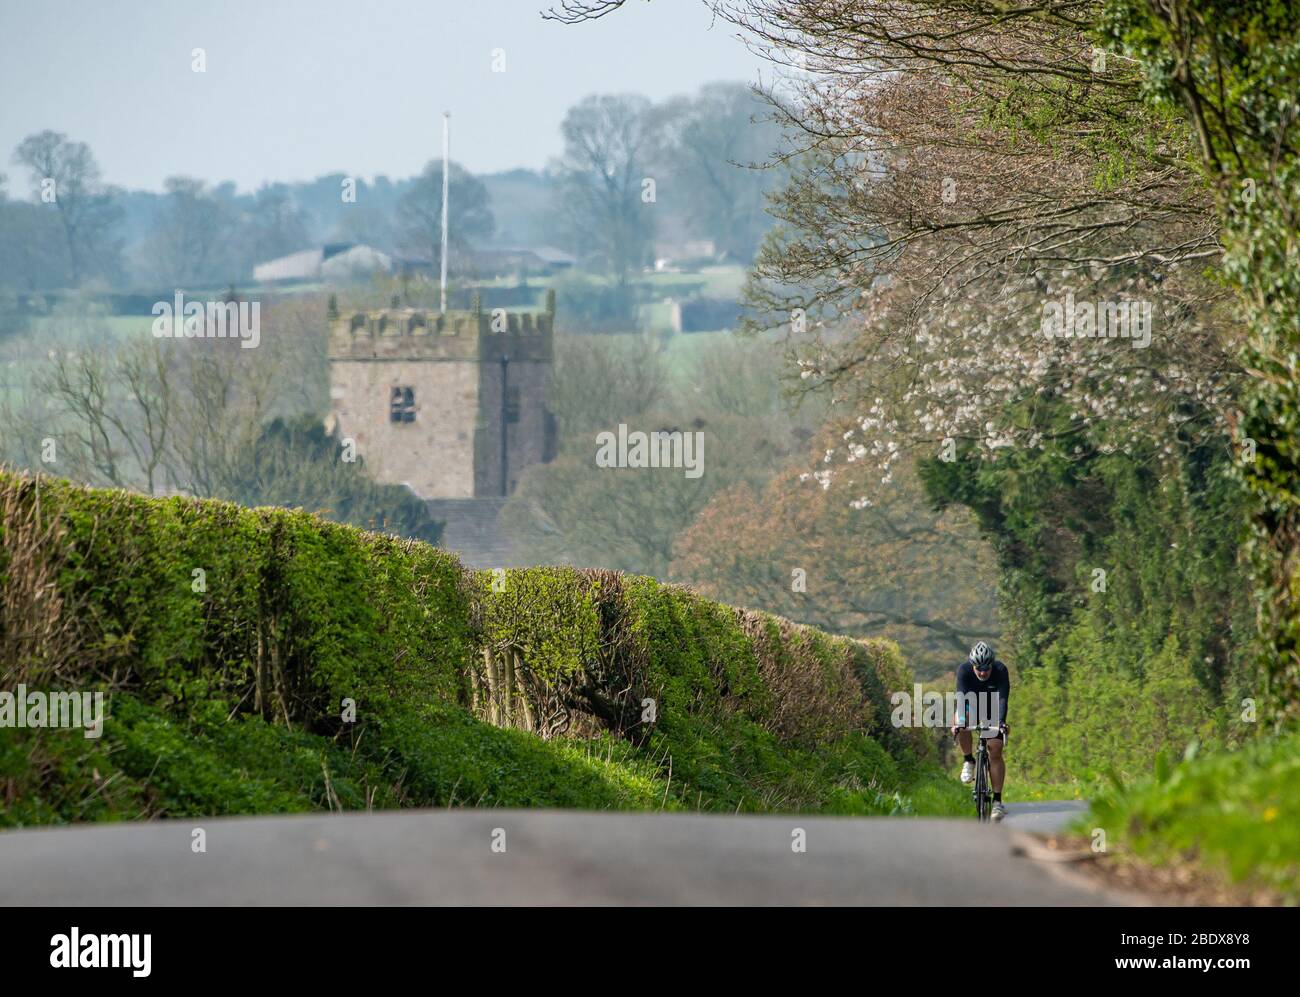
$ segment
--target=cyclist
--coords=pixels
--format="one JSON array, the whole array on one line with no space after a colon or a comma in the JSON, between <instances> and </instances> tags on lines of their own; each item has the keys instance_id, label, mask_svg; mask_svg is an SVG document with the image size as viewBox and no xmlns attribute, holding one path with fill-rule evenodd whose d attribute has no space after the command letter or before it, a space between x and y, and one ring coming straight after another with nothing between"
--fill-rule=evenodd
<instances>
[{"instance_id":1,"label":"cyclist","mask_svg":"<svg viewBox=\"0 0 1300 997\"><path fill-rule=\"evenodd\" d=\"M994 801L991 816L993 821L1001 821L1006 815L1002 792L1005 776L1005 761L1003 755L1009 694L1009 672L1005 665L997 659L993 648L982 640L973 646L966 662L959 666L956 673L957 711L954 716L952 732L957 738L964 757L960 780L968 784L973 781L975 760L972 750L971 731L967 729L965 712L969 694L973 694L981 712L992 709L992 703L996 701L998 712L996 721L1002 730L997 736L986 740ZM992 716L976 716L971 722L993 722Z\"/></svg>"}]
</instances>

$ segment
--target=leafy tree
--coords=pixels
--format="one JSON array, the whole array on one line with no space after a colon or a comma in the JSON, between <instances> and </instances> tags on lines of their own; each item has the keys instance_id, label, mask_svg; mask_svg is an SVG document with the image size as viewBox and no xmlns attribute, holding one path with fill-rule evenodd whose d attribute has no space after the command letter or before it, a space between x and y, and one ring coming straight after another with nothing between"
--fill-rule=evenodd
<instances>
[{"instance_id":1,"label":"leafy tree","mask_svg":"<svg viewBox=\"0 0 1300 997\"><path fill-rule=\"evenodd\" d=\"M404 184L394 182L381 174L370 181L340 172L323 175L309 181L289 185L295 203L310 220L310 228L317 238L332 241L358 241L368 243L386 251L396 250L396 238L393 228L393 219ZM346 183L355 192L355 200L343 201Z\"/></svg>"},{"instance_id":2,"label":"leafy tree","mask_svg":"<svg viewBox=\"0 0 1300 997\"><path fill-rule=\"evenodd\" d=\"M1252 457L1237 465L1251 498L1252 544L1260 610L1262 662L1272 717L1280 723L1300 723L1300 608L1296 597L1300 560L1300 301L1300 270L1295 266L1300 213L1300 123L1295 94L1300 90L1300 18L1294 2L1243 3L1209 0L1172 4L1114 0L1106 4L1102 33L1107 43L1141 67L1144 95L1153 107L1182 121L1192 136L1204 178L1214 195L1225 251L1222 272L1237 292L1248 336L1241 364L1252 373L1240 417L1232 420L1238 441Z\"/></svg>"},{"instance_id":3,"label":"leafy tree","mask_svg":"<svg viewBox=\"0 0 1300 997\"><path fill-rule=\"evenodd\" d=\"M392 217L381 207L368 200L346 205L346 210L339 217L338 223L330 232L331 241L354 242L369 245L384 251L396 250L397 238Z\"/></svg>"},{"instance_id":4,"label":"leafy tree","mask_svg":"<svg viewBox=\"0 0 1300 997\"><path fill-rule=\"evenodd\" d=\"M351 464L340 459L340 446L314 417L304 416L293 419L275 419L265 427L256 442L239 455L228 480L217 496L250 506L270 505L302 508L341 522L438 544L442 526L430 515L426 503L403 486L376 483L366 474L362 460Z\"/></svg>"},{"instance_id":5,"label":"leafy tree","mask_svg":"<svg viewBox=\"0 0 1300 997\"><path fill-rule=\"evenodd\" d=\"M891 482L873 487L869 497L851 491L843 477L824 488L794 463L760 487L743 484L718 492L676 543L671 575L711 597L733 604L759 608L838 633L888 637L899 642L919 676L946 674L976 640L996 638L994 562L966 512L954 510L945 514L927 510L924 492L910 465L902 465Z\"/></svg>"},{"instance_id":6,"label":"leafy tree","mask_svg":"<svg viewBox=\"0 0 1300 997\"><path fill-rule=\"evenodd\" d=\"M0 286L26 292L64 287L69 279L68 261L64 233L59 221L47 206L24 201L7 199L0 195Z\"/></svg>"}]
</instances>

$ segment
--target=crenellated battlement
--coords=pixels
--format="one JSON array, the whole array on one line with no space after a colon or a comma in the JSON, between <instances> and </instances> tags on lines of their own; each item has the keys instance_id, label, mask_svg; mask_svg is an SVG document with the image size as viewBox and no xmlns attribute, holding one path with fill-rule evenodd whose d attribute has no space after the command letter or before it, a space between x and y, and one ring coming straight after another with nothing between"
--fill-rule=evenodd
<instances>
[{"instance_id":1,"label":"crenellated battlement","mask_svg":"<svg viewBox=\"0 0 1300 997\"><path fill-rule=\"evenodd\" d=\"M331 321L329 355L331 360L364 359L407 359L494 360L504 353L514 360L551 360L554 313L552 308L539 312L509 312L504 309L484 310L480 308L446 313L423 309L387 309L343 313ZM548 294L548 305L554 299Z\"/></svg>"}]
</instances>

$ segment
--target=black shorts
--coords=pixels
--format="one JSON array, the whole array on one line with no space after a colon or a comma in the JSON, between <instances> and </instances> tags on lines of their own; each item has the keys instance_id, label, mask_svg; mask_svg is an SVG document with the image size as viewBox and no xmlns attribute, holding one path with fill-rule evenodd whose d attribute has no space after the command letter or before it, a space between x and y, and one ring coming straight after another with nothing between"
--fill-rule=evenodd
<instances>
[{"instance_id":1,"label":"black shorts","mask_svg":"<svg viewBox=\"0 0 1300 997\"><path fill-rule=\"evenodd\" d=\"M1003 732L999 732L996 736L981 739L988 741L999 741L1005 743L1005 735ZM981 732L965 728L973 737L979 736Z\"/></svg>"}]
</instances>

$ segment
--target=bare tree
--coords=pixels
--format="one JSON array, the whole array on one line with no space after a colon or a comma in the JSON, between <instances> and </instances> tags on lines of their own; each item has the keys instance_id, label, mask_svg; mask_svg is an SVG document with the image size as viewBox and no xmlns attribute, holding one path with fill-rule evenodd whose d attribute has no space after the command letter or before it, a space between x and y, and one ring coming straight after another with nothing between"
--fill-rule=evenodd
<instances>
[{"instance_id":1,"label":"bare tree","mask_svg":"<svg viewBox=\"0 0 1300 997\"><path fill-rule=\"evenodd\" d=\"M557 201L569 228L573 247L590 251L592 244L611 274L625 285L629 271L645 262L653 233L653 222L644 192L650 160L660 136L659 119L646 98L635 95L593 95L569 110L561 126L565 151L554 169L557 175Z\"/></svg>"},{"instance_id":2,"label":"bare tree","mask_svg":"<svg viewBox=\"0 0 1300 997\"><path fill-rule=\"evenodd\" d=\"M667 371L652 339L647 336L607 336L569 335L558 337L548 404L555 416L560 434L566 438L597 431L644 413L664 398L667 386Z\"/></svg>"},{"instance_id":3,"label":"bare tree","mask_svg":"<svg viewBox=\"0 0 1300 997\"><path fill-rule=\"evenodd\" d=\"M440 161L430 161L401 199L399 212L400 242L404 247L437 263L441 257L442 191L442 165ZM495 227L486 188L482 181L457 164L452 162L448 184L449 218L449 249L461 249L490 235Z\"/></svg>"},{"instance_id":4,"label":"bare tree","mask_svg":"<svg viewBox=\"0 0 1300 997\"><path fill-rule=\"evenodd\" d=\"M86 143L72 142L63 134L47 130L27 137L18 147L13 158L30 170L34 190L39 198L45 193L47 182L52 182L53 201L61 224L68 256L71 281L75 286L91 269L110 270L116 265L112 258L121 248L110 240L110 231L122 215L115 201L116 190L103 184L97 162Z\"/></svg>"},{"instance_id":5,"label":"bare tree","mask_svg":"<svg viewBox=\"0 0 1300 997\"><path fill-rule=\"evenodd\" d=\"M574 24L599 19L622 7L627 0L564 0L561 4L541 12L543 19L569 24Z\"/></svg>"},{"instance_id":6,"label":"bare tree","mask_svg":"<svg viewBox=\"0 0 1300 997\"><path fill-rule=\"evenodd\" d=\"M149 256L157 280L181 285L214 280L232 280L238 275L231 272L237 268L227 247L238 229L239 220L235 212L212 193L203 180L176 176L165 179L166 200L148 236Z\"/></svg>"},{"instance_id":7,"label":"bare tree","mask_svg":"<svg viewBox=\"0 0 1300 997\"><path fill-rule=\"evenodd\" d=\"M784 224L760 253L749 295L765 326L786 328L805 388L827 389L839 402L845 442L837 451L851 464L890 466L910 444L933 454L944 439L969 440L991 458L1003 445L1072 447L1084 433L1104 433L1117 448L1155 433L1162 442L1190 428L1220 433L1241 372L1234 360L1238 330L1223 314L1226 294L1200 273L1221 254L1211 197L1188 164L1192 138L1180 125L1145 109L1137 67L1121 59L1097 57L1085 32L1097 5L1069 0L1013 9L983 1L805 4L797 0L737 0L718 6L773 61L793 70L766 95L805 164L770 208ZM1149 347L1043 336L1044 305L1068 295L1084 300L1144 300L1152 305L1158 325ZM1071 418L1053 426L1036 417L1049 399L1069 407ZM1007 403L1037 398L1042 406L1014 410Z\"/></svg>"},{"instance_id":8,"label":"bare tree","mask_svg":"<svg viewBox=\"0 0 1300 997\"><path fill-rule=\"evenodd\" d=\"M750 261L773 220L764 211L764 194L781 185L786 172L778 154L784 141L781 130L771 119L767 106L747 84L725 82L705 85L696 96L673 101L664 111L666 136L663 166L672 178L673 194L682 201L691 231L716 238L718 249L737 260Z\"/></svg>"},{"instance_id":9,"label":"bare tree","mask_svg":"<svg viewBox=\"0 0 1300 997\"><path fill-rule=\"evenodd\" d=\"M306 248L309 240L307 218L295 203L288 187L283 184L277 183L263 186L257 193L251 221L251 234L252 247L257 261L274 258Z\"/></svg>"},{"instance_id":10,"label":"bare tree","mask_svg":"<svg viewBox=\"0 0 1300 997\"><path fill-rule=\"evenodd\" d=\"M62 419L60 434L66 442L65 452L81 480L105 482L116 486L138 488L152 495L161 483L175 403L161 346L154 340L138 340L113 352L103 349L55 351L49 369L36 377L36 390L52 398Z\"/></svg>"},{"instance_id":11,"label":"bare tree","mask_svg":"<svg viewBox=\"0 0 1300 997\"><path fill-rule=\"evenodd\" d=\"M0 414L13 428L5 444L12 457L34 467L42 465L41 441L54 440L57 456L53 469L89 484L106 484L152 493L172 488L198 495L227 495L242 472L241 466L269 420L319 414L328 404L327 370L321 347L323 301L296 300L267 308L260 348L246 351L237 339L174 339L132 338L113 344L104 328L78 314L67 319L73 330L61 348L48 350L37 334L18 355L38 368L29 385L4 385Z\"/></svg>"}]
</instances>

